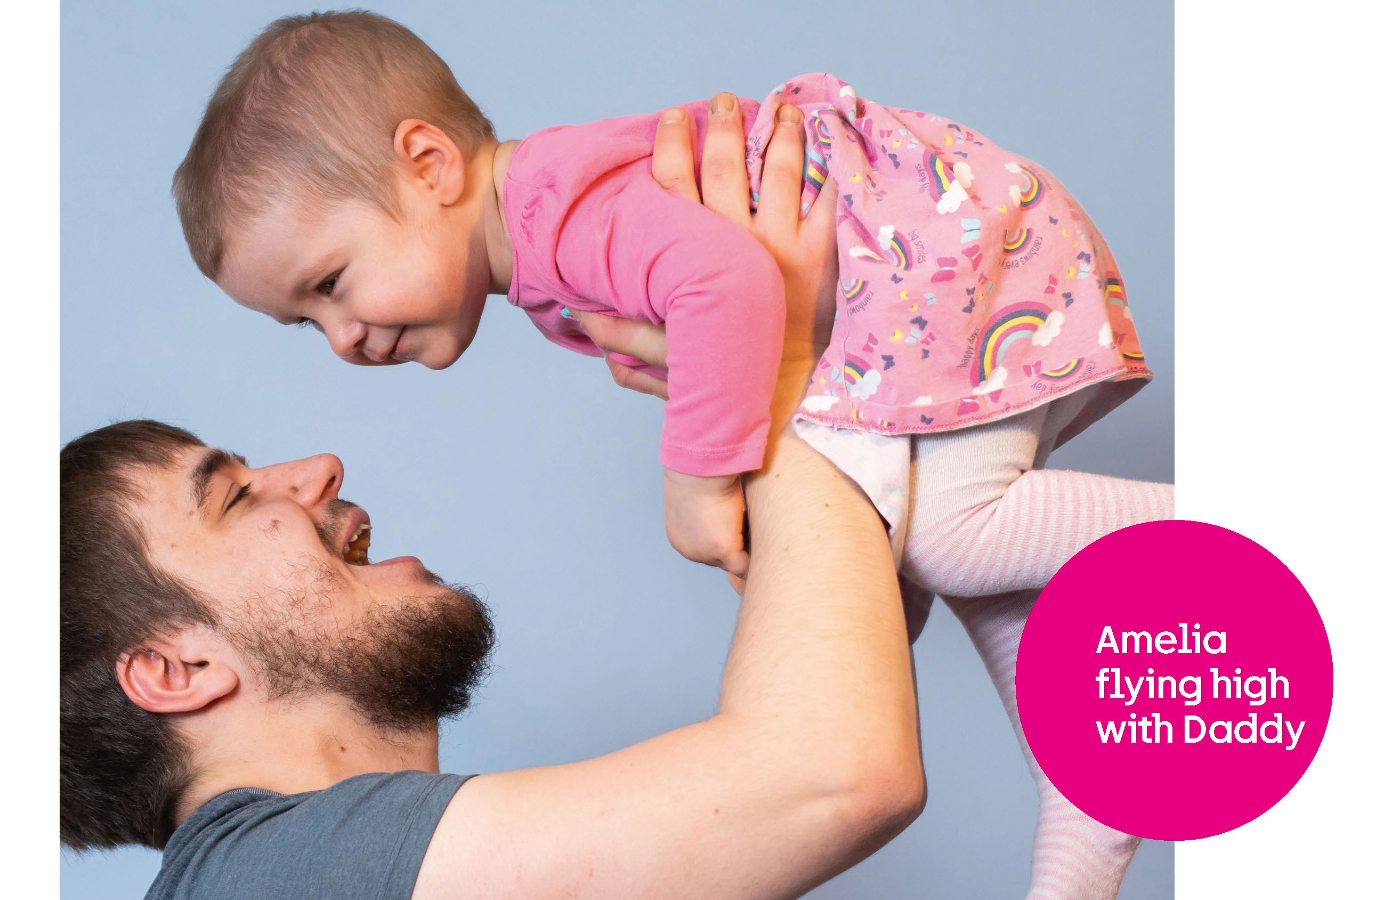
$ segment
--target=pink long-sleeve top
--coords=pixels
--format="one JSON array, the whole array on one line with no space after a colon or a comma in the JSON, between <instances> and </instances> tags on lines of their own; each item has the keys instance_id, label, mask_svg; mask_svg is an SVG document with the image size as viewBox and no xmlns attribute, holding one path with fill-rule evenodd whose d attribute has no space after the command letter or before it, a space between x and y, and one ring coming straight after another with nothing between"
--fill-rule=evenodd
<instances>
[{"instance_id":1,"label":"pink long-sleeve top","mask_svg":"<svg viewBox=\"0 0 1400 900\"><path fill-rule=\"evenodd\" d=\"M668 193L650 177L651 154L659 113L547 129L522 140L508 166L503 193L505 220L513 249L513 274L507 300L525 311L548 339L578 353L602 356L565 307L666 324L669 398L661 440L661 464L682 473L705 476L738 474L761 466L782 343L785 310L782 279L773 259L753 235L694 201ZM703 102L688 105L703 140L707 109ZM746 117L751 120L758 103L742 100Z\"/></svg>"}]
</instances>

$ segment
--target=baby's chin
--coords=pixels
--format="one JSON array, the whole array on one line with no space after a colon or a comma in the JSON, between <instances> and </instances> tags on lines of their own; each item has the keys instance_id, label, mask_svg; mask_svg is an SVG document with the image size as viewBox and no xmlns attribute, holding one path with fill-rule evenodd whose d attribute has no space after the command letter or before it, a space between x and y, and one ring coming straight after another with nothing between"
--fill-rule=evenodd
<instances>
[{"instance_id":1,"label":"baby's chin","mask_svg":"<svg viewBox=\"0 0 1400 900\"><path fill-rule=\"evenodd\" d=\"M441 370L450 367L462 356L470 345L470 338L464 342L454 337L450 342L444 342L444 346L432 347L425 348L422 352L414 353L410 358L398 360L398 362L415 362L431 370Z\"/></svg>"}]
</instances>

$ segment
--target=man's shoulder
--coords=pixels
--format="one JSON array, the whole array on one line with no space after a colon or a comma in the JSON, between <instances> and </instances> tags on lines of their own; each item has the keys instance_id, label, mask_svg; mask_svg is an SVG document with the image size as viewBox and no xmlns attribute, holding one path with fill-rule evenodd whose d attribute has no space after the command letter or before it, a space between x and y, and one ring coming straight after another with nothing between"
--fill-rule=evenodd
<instances>
[{"instance_id":1,"label":"man's shoulder","mask_svg":"<svg viewBox=\"0 0 1400 900\"><path fill-rule=\"evenodd\" d=\"M321 791L287 795L250 787L228 791L210 800L179 827L167 845L160 872L147 894L147 900L177 900L231 897L258 900L315 896L409 898L426 849L443 811L467 777L414 771L357 775Z\"/></svg>"}]
</instances>

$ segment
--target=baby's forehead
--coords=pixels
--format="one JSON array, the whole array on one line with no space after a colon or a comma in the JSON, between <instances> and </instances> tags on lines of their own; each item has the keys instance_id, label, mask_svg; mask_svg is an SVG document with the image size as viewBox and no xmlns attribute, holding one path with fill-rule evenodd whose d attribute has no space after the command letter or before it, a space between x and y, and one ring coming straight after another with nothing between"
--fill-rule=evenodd
<instances>
[{"instance_id":1,"label":"baby's forehead","mask_svg":"<svg viewBox=\"0 0 1400 900\"><path fill-rule=\"evenodd\" d=\"M332 198L317 194L309 189L281 192L226 226L227 243L230 251L242 244L264 245L268 248L279 247L299 247L323 239L344 236L362 227L364 223L385 215L385 211L372 202L356 198Z\"/></svg>"},{"instance_id":2,"label":"baby's forehead","mask_svg":"<svg viewBox=\"0 0 1400 900\"><path fill-rule=\"evenodd\" d=\"M278 200L227 229L227 244L217 280L222 287L242 303L244 294L251 299L264 290L273 287L282 292L292 289L299 277L305 276L318 265L318 257L323 256L351 232L350 224L340 216L336 205L325 203L304 203L288 200Z\"/></svg>"},{"instance_id":3,"label":"baby's forehead","mask_svg":"<svg viewBox=\"0 0 1400 900\"><path fill-rule=\"evenodd\" d=\"M226 224L224 228L230 247L242 241L263 236L276 238L294 234L302 234L320 227L337 217L337 213L345 206L345 201L338 201L318 194L309 187L279 188L248 209L243 211Z\"/></svg>"}]
</instances>

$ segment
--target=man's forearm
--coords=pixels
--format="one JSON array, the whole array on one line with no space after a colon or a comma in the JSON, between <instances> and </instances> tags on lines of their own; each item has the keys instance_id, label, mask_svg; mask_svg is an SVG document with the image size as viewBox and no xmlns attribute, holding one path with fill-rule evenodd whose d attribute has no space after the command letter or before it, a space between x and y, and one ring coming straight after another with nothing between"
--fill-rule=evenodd
<instances>
[{"instance_id":1,"label":"man's forearm","mask_svg":"<svg viewBox=\"0 0 1400 900\"><path fill-rule=\"evenodd\" d=\"M923 786L916 704L904 617L884 524L859 487L796 435L790 424L773 434L768 462L747 484L753 556L745 598L722 690L720 718L745 723L763 735L762 747L777 754L774 789L790 789L797 804L807 791L849 814L849 830L813 831L814 847L826 856L812 861L814 885L862 858L904 827L922 806ZM791 377L789 365L774 402L774 421L786 422L807 379ZM820 813L806 820L819 823Z\"/></svg>"}]
</instances>

